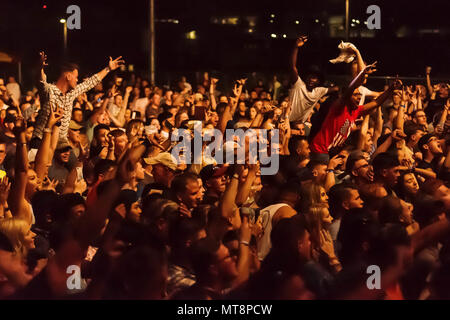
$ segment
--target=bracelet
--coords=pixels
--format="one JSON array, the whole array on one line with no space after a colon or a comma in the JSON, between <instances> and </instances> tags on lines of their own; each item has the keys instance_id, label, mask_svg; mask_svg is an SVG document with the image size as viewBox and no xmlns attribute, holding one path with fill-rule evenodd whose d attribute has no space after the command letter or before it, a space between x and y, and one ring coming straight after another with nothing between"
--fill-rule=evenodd
<instances>
[{"instance_id":1,"label":"bracelet","mask_svg":"<svg viewBox=\"0 0 450 320\"><path fill-rule=\"evenodd\" d=\"M334 169L326 169L327 174L329 172L333 172L334 174Z\"/></svg>"},{"instance_id":2,"label":"bracelet","mask_svg":"<svg viewBox=\"0 0 450 320\"><path fill-rule=\"evenodd\" d=\"M244 245L249 246L249 242L247 241L240 241L240 244Z\"/></svg>"},{"instance_id":3,"label":"bracelet","mask_svg":"<svg viewBox=\"0 0 450 320\"><path fill-rule=\"evenodd\" d=\"M239 179L239 175L236 173L231 177L234 178Z\"/></svg>"},{"instance_id":4,"label":"bracelet","mask_svg":"<svg viewBox=\"0 0 450 320\"><path fill-rule=\"evenodd\" d=\"M110 72L111 70L109 66L106 67L107 72Z\"/></svg>"},{"instance_id":5,"label":"bracelet","mask_svg":"<svg viewBox=\"0 0 450 320\"><path fill-rule=\"evenodd\" d=\"M43 131L45 133L52 133L52 129L48 128L44 128Z\"/></svg>"}]
</instances>

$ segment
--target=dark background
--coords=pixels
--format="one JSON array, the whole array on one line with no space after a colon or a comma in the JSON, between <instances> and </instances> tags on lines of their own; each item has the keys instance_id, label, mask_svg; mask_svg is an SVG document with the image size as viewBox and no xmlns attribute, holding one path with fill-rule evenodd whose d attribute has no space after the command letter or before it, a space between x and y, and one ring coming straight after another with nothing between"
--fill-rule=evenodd
<instances>
[{"instance_id":1,"label":"dark background","mask_svg":"<svg viewBox=\"0 0 450 320\"><path fill-rule=\"evenodd\" d=\"M328 60L338 55L337 45L343 39L343 30L339 36L330 37L329 17L345 14L345 0L169 0L155 0L156 32L156 83L165 84L184 74L193 83L196 71L210 71L213 75L234 77L255 71L265 75L285 73L289 54L296 37L301 34L307 34L310 39L301 52L299 59L300 71L317 64L327 75L348 73L344 65L331 65ZM63 60L63 25L58 21L62 18L67 18L66 9L69 5L75 4L81 7L81 30L68 30L68 59L80 64L82 76L97 71L106 66L109 56L122 55L128 64L133 64L136 70L148 77L149 61L149 1L139 0L117 1L93 0L89 1L73 0L53 0L49 1L33 0L4 0L0 5L0 50L13 54L22 60L25 85L30 85L38 52L44 49L48 55L50 80L54 80L56 65ZM360 25L353 27L350 40L360 49L367 62L379 61L378 76L391 76L397 74L414 77L423 76L425 65L433 65L433 77L446 79L450 77L450 45L449 0L410 1L404 0L350 0L350 17L361 21ZM360 35L368 30L362 22L367 20L366 7L375 3L381 7L381 29L373 33L371 39ZM15 72L16 67L0 64L0 77ZM220 24L222 18L238 17L238 24ZM196 30L196 39L187 39L186 33ZM255 25L251 27L245 17L254 17ZM176 19L180 23L168 23L166 19ZM272 33L277 34L277 38L270 38Z\"/></svg>"}]
</instances>

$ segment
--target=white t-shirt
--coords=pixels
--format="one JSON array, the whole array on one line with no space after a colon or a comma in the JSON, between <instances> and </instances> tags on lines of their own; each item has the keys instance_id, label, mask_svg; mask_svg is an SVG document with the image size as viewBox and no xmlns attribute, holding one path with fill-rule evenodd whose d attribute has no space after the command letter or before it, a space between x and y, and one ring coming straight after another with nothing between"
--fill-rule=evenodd
<instances>
[{"instance_id":1,"label":"white t-shirt","mask_svg":"<svg viewBox=\"0 0 450 320\"><path fill-rule=\"evenodd\" d=\"M148 102L149 104L149 99L146 97L142 98L141 98L137 100L136 101L134 107L133 106L132 111L139 111L141 114L141 116L145 117L145 113Z\"/></svg>"},{"instance_id":2,"label":"white t-shirt","mask_svg":"<svg viewBox=\"0 0 450 320\"><path fill-rule=\"evenodd\" d=\"M14 99L19 100L21 95L21 92L20 87L18 83L8 83L6 86L7 92L12 95Z\"/></svg>"},{"instance_id":3,"label":"white t-shirt","mask_svg":"<svg viewBox=\"0 0 450 320\"><path fill-rule=\"evenodd\" d=\"M328 88L322 87L317 87L310 91L307 89L305 84L299 76L298 79L291 89L290 91L289 98L291 105L291 112L289 116L289 121L296 121L300 120L304 123L306 121L312 112L315 105L319 100L328 93Z\"/></svg>"},{"instance_id":4,"label":"white t-shirt","mask_svg":"<svg viewBox=\"0 0 450 320\"><path fill-rule=\"evenodd\" d=\"M276 204L272 205L260 210L260 217L263 230L263 234L262 237L258 239L257 244L257 251L258 259L262 261L266 257L269 252L271 248L271 241L270 237L272 229L272 219L276 212L281 208L290 205L283 203Z\"/></svg>"}]
</instances>

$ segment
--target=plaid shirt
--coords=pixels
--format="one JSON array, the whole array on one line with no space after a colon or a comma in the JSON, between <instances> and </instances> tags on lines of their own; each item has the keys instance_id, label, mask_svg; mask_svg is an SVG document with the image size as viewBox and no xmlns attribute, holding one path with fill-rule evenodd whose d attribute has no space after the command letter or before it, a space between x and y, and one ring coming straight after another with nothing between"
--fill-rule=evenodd
<instances>
[{"instance_id":1,"label":"plaid shirt","mask_svg":"<svg viewBox=\"0 0 450 320\"><path fill-rule=\"evenodd\" d=\"M55 109L58 105L63 111L63 115L61 122L59 140L67 140L68 130L72 115L72 111L74 100L80 95L94 87L102 80L96 74L77 85L74 89L70 90L64 94L53 84L50 84L45 81L40 81L39 86L39 92L41 99L41 108L38 115L35 128L32 136L42 139L43 135L43 130L47 123L51 110L52 105Z\"/></svg>"},{"instance_id":2,"label":"plaid shirt","mask_svg":"<svg viewBox=\"0 0 450 320\"><path fill-rule=\"evenodd\" d=\"M170 297L179 291L190 287L195 284L196 280L195 275L190 272L185 268L174 264L170 264L168 270L167 289L167 293Z\"/></svg>"}]
</instances>

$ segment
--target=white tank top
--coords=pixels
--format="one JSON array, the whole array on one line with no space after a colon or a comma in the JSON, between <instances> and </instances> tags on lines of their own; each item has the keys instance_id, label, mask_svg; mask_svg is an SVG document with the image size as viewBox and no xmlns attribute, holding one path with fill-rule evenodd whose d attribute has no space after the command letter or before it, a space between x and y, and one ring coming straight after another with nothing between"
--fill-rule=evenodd
<instances>
[{"instance_id":1,"label":"white tank top","mask_svg":"<svg viewBox=\"0 0 450 320\"><path fill-rule=\"evenodd\" d=\"M270 237L272 229L272 219L275 213L281 208L285 206L289 206L288 204L282 203L271 205L265 208L260 210L260 216L262 220L262 225L263 233L262 237L258 240L257 244L258 258L260 260L264 260L271 248L271 242Z\"/></svg>"}]
</instances>

